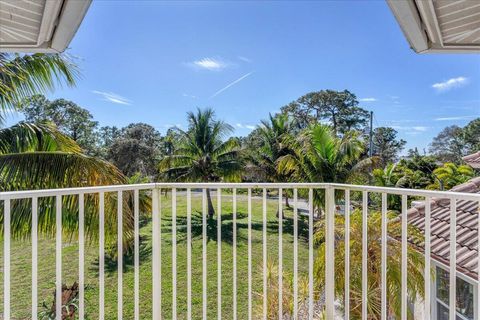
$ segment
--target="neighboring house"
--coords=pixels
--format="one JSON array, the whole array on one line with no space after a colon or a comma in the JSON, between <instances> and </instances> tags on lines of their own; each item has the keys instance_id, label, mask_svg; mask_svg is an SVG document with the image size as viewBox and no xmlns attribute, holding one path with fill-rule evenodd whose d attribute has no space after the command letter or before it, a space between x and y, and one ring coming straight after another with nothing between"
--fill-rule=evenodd
<instances>
[{"instance_id":1,"label":"neighboring house","mask_svg":"<svg viewBox=\"0 0 480 320\"><path fill-rule=\"evenodd\" d=\"M469 320L480 319L480 310L476 303L479 292L478 279L479 266L478 261L478 232L479 206L477 202L469 201L457 201L457 239L457 302L457 320ZM450 207L450 200L445 198L433 198L431 204L431 251L432 263L435 273L432 283L432 319L444 320L449 318L449 271ZM420 202L408 211L408 222L422 231L425 229L425 202ZM472 179L465 183L457 186L450 190L455 192L474 193L480 193L480 177ZM477 159L480 166L480 153L476 157L472 157L466 160ZM422 248L424 244L416 244Z\"/></svg>"}]
</instances>

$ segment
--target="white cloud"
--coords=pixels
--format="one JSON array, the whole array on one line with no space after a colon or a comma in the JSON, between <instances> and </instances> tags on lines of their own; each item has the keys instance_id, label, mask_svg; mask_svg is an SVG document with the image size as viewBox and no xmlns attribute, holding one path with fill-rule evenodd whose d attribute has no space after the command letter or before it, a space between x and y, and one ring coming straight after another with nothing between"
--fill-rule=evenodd
<instances>
[{"instance_id":1,"label":"white cloud","mask_svg":"<svg viewBox=\"0 0 480 320\"><path fill-rule=\"evenodd\" d=\"M252 60L246 57L242 56L238 56L238 59L244 62L251 63L252 61Z\"/></svg>"},{"instance_id":2,"label":"white cloud","mask_svg":"<svg viewBox=\"0 0 480 320\"><path fill-rule=\"evenodd\" d=\"M183 93L182 96L188 98L194 99L198 99L198 97L194 95L186 94L188 93Z\"/></svg>"},{"instance_id":3,"label":"white cloud","mask_svg":"<svg viewBox=\"0 0 480 320\"><path fill-rule=\"evenodd\" d=\"M474 115L471 115L467 116L461 116L443 117L436 118L433 120L438 121L447 121L464 120L471 119L476 117L478 117Z\"/></svg>"},{"instance_id":4,"label":"white cloud","mask_svg":"<svg viewBox=\"0 0 480 320\"><path fill-rule=\"evenodd\" d=\"M428 129L428 127L422 126L415 126L411 128L415 131L424 132L426 132Z\"/></svg>"},{"instance_id":5,"label":"white cloud","mask_svg":"<svg viewBox=\"0 0 480 320\"><path fill-rule=\"evenodd\" d=\"M182 124L172 124L166 123L168 124L164 124L159 127L162 129L166 129L177 128L181 128L182 126Z\"/></svg>"},{"instance_id":6,"label":"white cloud","mask_svg":"<svg viewBox=\"0 0 480 320\"><path fill-rule=\"evenodd\" d=\"M213 98L229 88L243 80L251 75L254 72L250 72L242 76L234 81L230 83L226 86L222 88L213 94L210 98L210 99Z\"/></svg>"},{"instance_id":7,"label":"white cloud","mask_svg":"<svg viewBox=\"0 0 480 320\"><path fill-rule=\"evenodd\" d=\"M429 127L423 126L392 126L390 127L396 130L405 132L407 134L413 135L422 133L428 131Z\"/></svg>"},{"instance_id":8,"label":"white cloud","mask_svg":"<svg viewBox=\"0 0 480 320\"><path fill-rule=\"evenodd\" d=\"M361 102L373 102L378 101L378 99L371 97L367 97L369 98L362 98L358 100Z\"/></svg>"},{"instance_id":9,"label":"white cloud","mask_svg":"<svg viewBox=\"0 0 480 320\"><path fill-rule=\"evenodd\" d=\"M110 92L106 92L94 90L92 92L99 95L103 97L103 99L101 100L107 101L118 104L126 105L130 105L132 101L124 97L114 93Z\"/></svg>"},{"instance_id":10,"label":"white cloud","mask_svg":"<svg viewBox=\"0 0 480 320\"><path fill-rule=\"evenodd\" d=\"M253 130L257 127L254 125L245 124L237 123L236 126L237 127L241 129L246 129Z\"/></svg>"},{"instance_id":11,"label":"white cloud","mask_svg":"<svg viewBox=\"0 0 480 320\"><path fill-rule=\"evenodd\" d=\"M392 124L405 123L409 123L416 122L419 120L407 119L403 119L401 120L385 120L385 123L387 123L387 125Z\"/></svg>"},{"instance_id":12,"label":"white cloud","mask_svg":"<svg viewBox=\"0 0 480 320\"><path fill-rule=\"evenodd\" d=\"M392 103L396 104L400 104L400 100L399 102L400 97L395 95L389 95L389 97Z\"/></svg>"},{"instance_id":13,"label":"white cloud","mask_svg":"<svg viewBox=\"0 0 480 320\"><path fill-rule=\"evenodd\" d=\"M217 58L211 58L207 57L187 63L185 64L195 69L200 69L212 71L219 71L224 69L228 67L229 63Z\"/></svg>"},{"instance_id":14,"label":"white cloud","mask_svg":"<svg viewBox=\"0 0 480 320\"><path fill-rule=\"evenodd\" d=\"M434 83L431 87L440 92L449 90L453 88L460 87L467 84L468 82L468 78L461 76L460 77L452 78L442 82Z\"/></svg>"}]
</instances>

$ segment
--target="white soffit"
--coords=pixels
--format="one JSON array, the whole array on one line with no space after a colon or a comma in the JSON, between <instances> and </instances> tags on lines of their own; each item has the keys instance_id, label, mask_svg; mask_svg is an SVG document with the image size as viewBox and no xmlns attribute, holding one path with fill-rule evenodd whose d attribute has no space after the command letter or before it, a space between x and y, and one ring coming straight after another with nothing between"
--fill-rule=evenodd
<instances>
[{"instance_id":1,"label":"white soffit","mask_svg":"<svg viewBox=\"0 0 480 320\"><path fill-rule=\"evenodd\" d=\"M432 52L475 53L480 53L480 0L386 0L413 50L419 53Z\"/></svg>"},{"instance_id":2,"label":"white soffit","mask_svg":"<svg viewBox=\"0 0 480 320\"><path fill-rule=\"evenodd\" d=\"M0 0L0 52L41 52L48 53L63 52L67 47L75 34L83 19L89 7L91 0Z\"/></svg>"}]
</instances>

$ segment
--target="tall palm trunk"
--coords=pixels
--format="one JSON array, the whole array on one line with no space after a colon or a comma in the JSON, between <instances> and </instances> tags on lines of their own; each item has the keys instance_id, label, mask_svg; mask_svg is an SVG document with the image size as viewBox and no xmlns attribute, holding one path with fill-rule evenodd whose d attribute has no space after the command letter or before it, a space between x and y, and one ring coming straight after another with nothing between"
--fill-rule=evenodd
<instances>
[{"instance_id":1,"label":"tall palm trunk","mask_svg":"<svg viewBox=\"0 0 480 320\"><path fill-rule=\"evenodd\" d=\"M289 192L285 191L285 206L288 208L290 208L289 197L288 193Z\"/></svg>"},{"instance_id":2,"label":"tall palm trunk","mask_svg":"<svg viewBox=\"0 0 480 320\"><path fill-rule=\"evenodd\" d=\"M212 201L211 196L211 189L207 188L206 191L207 200L208 208L208 217L212 219L215 213L215 212Z\"/></svg>"}]
</instances>

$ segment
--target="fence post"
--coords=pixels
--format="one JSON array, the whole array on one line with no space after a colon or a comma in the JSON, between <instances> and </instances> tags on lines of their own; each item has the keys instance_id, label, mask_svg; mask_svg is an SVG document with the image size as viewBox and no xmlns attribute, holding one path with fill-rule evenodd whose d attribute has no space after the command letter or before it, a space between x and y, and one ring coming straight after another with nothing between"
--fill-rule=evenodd
<instances>
[{"instance_id":1,"label":"fence post","mask_svg":"<svg viewBox=\"0 0 480 320\"><path fill-rule=\"evenodd\" d=\"M152 191L152 236L153 240L152 247L153 252L152 255L152 290L153 288L152 296L153 300L152 305L153 320L161 320L161 303L162 299L161 286L161 216L161 203L160 205L161 192L160 188L156 187Z\"/></svg>"},{"instance_id":2,"label":"fence post","mask_svg":"<svg viewBox=\"0 0 480 320\"><path fill-rule=\"evenodd\" d=\"M325 220L326 218L325 225L326 228L325 233L325 259L326 257L325 266L325 305L326 319L334 319L335 310L334 303L335 298L334 285L335 280L334 279L335 239L335 189L328 185L325 191Z\"/></svg>"}]
</instances>

